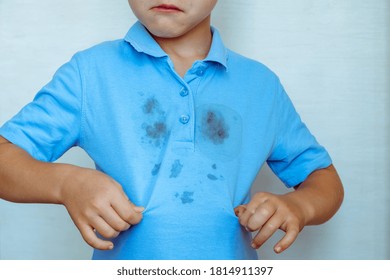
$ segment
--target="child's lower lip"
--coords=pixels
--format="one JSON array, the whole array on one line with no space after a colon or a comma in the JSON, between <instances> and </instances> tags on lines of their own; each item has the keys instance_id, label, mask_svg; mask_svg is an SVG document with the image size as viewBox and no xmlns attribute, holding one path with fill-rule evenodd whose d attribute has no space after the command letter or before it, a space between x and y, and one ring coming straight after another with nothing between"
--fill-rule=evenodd
<instances>
[{"instance_id":1,"label":"child's lower lip","mask_svg":"<svg viewBox=\"0 0 390 280\"><path fill-rule=\"evenodd\" d=\"M182 10L181 10L175 6L165 5L161 5L159 6L153 7L153 10L161 12L168 12L173 13L178 12L182 12Z\"/></svg>"}]
</instances>

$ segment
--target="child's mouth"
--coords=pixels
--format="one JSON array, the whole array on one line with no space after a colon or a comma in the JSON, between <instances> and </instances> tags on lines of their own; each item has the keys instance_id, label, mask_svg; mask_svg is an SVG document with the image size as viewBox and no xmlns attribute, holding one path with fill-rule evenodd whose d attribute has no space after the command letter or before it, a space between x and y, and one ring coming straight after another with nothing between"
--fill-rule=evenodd
<instances>
[{"instance_id":1,"label":"child's mouth","mask_svg":"<svg viewBox=\"0 0 390 280\"><path fill-rule=\"evenodd\" d=\"M173 5L164 4L151 8L154 10L162 12L182 12L182 10L175 6Z\"/></svg>"}]
</instances>

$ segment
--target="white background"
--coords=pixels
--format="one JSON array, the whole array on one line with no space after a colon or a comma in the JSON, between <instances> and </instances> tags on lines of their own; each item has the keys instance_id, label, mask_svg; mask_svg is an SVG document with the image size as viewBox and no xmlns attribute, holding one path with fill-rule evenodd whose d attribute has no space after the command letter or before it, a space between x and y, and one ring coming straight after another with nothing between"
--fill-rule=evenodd
<instances>
[{"instance_id":1,"label":"white background","mask_svg":"<svg viewBox=\"0 0 390 280\"><path fill-rule=\"evenodd\" d=\"M292 247L281 255L274 254L271 249L282 233L277 235L259 250L262 259L390 259L390 93L390 0L316 0L259 0L220 0L213 17L213 23L220 30L227 47L264 63L278 74L301 116L316 137L329 151L339 172L345 187L345 200L340 212L329 222L320 226L306 228ZM69 1L49 0L0 0L0 125L10 118L32 99L38 90L50 80L55 70L76 52L102 41L122 38L135 20L125 0L97 0ZM23 205L0 201L0 259L89 259L92 251L84 242L62 206L52 205ZM287 191L265 166L255 183L254 191L264 190L279 193ZM60 160L92 168L93 164L80 149L73 149Z\"/></svg>"}]
</instances>

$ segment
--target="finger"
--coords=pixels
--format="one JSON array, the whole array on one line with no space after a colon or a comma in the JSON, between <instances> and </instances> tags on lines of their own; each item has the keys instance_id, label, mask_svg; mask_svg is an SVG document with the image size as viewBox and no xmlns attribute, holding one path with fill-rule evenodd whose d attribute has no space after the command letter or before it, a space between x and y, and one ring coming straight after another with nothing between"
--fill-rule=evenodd
<instances>
[{"instance_id":1,"label":"finger","mask_svg":"<svg viewBox=\"0 0 390 280\"><path fill-rule=\"evenodd\" d=\"M239 220L240 224L244 227L247 228L247 226L248 222L251 217L256 211L256 209L254 208L250 209L247 205L244 209L244 211L242 207L241 210L242 212L240 213Z\"/></svg>"},{"instance_id":2,"label":"finger","mask_svg":"<svg viewBox=\"0 0 390 280\"><path fill-rule=\"evenodd\" d=\"M239 218L246 210L246 206L244 205L240 205L235 208L234 209L235 215Z\"/></svg>"},{"instance_id":3,"label":"finger","mask_svg":"<svg viewBox=\"0 0 390 280\"><path fill-rule=\"evenodd\" d=\"M110 226L115 230L119 232L128 230L130 228L130 224L121 218L115 210L111 207L105 211L101 213L101 216L108 224Z\"/></svg>"},{"instance_id":4,"label":"finger","mask_svg":"<svg viewBox=\"0 0 390 280\"><path fill-rule=\"evenodd\" d=\"M117 187L120 191L121 194L126 201L130 202L130 203L134 208L135 212L141 213L146 209L143 207L137 206L133 204L125 192L120 184L115 181L113 181Z\"/></svg>"},{"instance_id":5,"label":"finger","mask_svg":"<svg viewBox=\"0 0 390 280\"><path fill-rule=\"evenodd\" d=\"M253 214L248 220L246 227L249 231L253 231L260 230L263 226L275 213L277 209L276 206L268 202L259 205L258 207Z\"/></svg>"},{"instance_id":6,"label":"finger","mask_svg":"<svg viewBox=\"0 0 390 280\"><path fill-rule=\"evenodd\" d=\"M134 208L135 212L142 213L145 209L146 208L134 205L129 198L123 189L122 186L117 183L118 188L120 191L123 197L126 201L130 202L130 203Z\"/></svg>"},{"instance_id":7,"label":"finger","mask_svg":"<svg viewBox=\"0 0 390 280\"><path fill-rule=\"evenodd\" d=\"M144 209L143 207L139 207L134 205L131 201L124 199L120 200L115 200L115 202L111 205L112 207L115 211L121 218L123 220L129 224L132 225L138 224L141 221L142 217L142 212Z\"/></svg>"},{"instance_id":8,"label":"finger","mask_svg":"<svg viewBox=\"0 0 390 280\"><path fill-rule=\"evenodd\" d=\"M112 239L118 236L119 235L119 231L117 231L110 226L102 217L96 217L91 223L90 225L101 235L105 238L110 239Z\"/></svg>"},{"instance_id":9,"label":"finger","mask_svg":"<svg viewBox=\"0 0 390 280\"><path fill-rule=\"evenodd\" d=\"M268 200L261 198L259 199L252 199L249 203L245 205L245 211L240 215L239 219L242 226L247 227L248 222L251 216L256 213L256 209Z\"/></svg>"},{"instance_id":10,"label":"finger","mask_svg":"<svg viewBox=\"0 0 390 280\"><path fill-rule=\"evenodd\" d=\"M86 225L79 227L80 231L83 238L86 242L88 244L92 247L99 250L109 250L113 249L114 246L112 242L110 241L103 240L97 237L96 234L91 226Z\"/></svg>"},{"instance_id":11,"label":"finger","mask_svg":"<svg viewBox=\"0 0 390 280\"><path fill-rule=\"evenodd\" d=\"M283 222L283 218L282 216L274 215L262 226L260 230L257 234L253 239L252 244L253 249L257 249L263 245L275 232L279 229Z\"/></svg>"},{"instance_id":12,"label":"finger","mask_svg":"<svg viewBox=\"0 0 390 280\"><path fill-rule=\"evenodd\" d=\"M299 229L297 226L287 225L286 232L285 236L275 245L274 250L276 253L280 253L282 252L291 246L296 239L299 233Z\"/></svg>"}]
</instances>

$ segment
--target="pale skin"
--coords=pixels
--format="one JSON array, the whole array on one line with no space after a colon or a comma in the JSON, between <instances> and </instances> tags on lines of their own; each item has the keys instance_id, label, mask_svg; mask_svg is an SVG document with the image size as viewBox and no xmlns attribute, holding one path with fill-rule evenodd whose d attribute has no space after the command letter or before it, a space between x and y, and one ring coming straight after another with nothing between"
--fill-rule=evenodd
<instances>
[{"instance_id":1,"label":"pale skin","mask_svg":"<svg viewBox=\"0 0 390 280\"><path fill-rule=\"evenodd\" d=\"M115 245L110 241L97 238L96 231L108 239L114 238L131 226L139 223L142 219L143 207L134 205L128 198L119 184L107 175L98 171L66 164L46 163L35 160L26 152L0 136L0 198L13 202L26 203L51 203L64 205L85 241L92 247L102 250L110 250ZM331 218L339 208L343 199L343 187L335 169L332 165L327 168L315 171L294 191L283 195L277 195L269 193L256 193L248 204L237 206L235 212L242 226L250 231L258 232L254 237L252 246L257 249L279 229L286 232L285 236L275 245L274 250L278 253L282 252L293 243L302 229L307 225L321 224ZM178 74L183 77L195 61L205 59L210 48L212 37L210 30L210 17L217 0L146 0L142 1L128 0L134 13L147 28L159 45L170 57Z\"/></svg>"}]
</instances>

